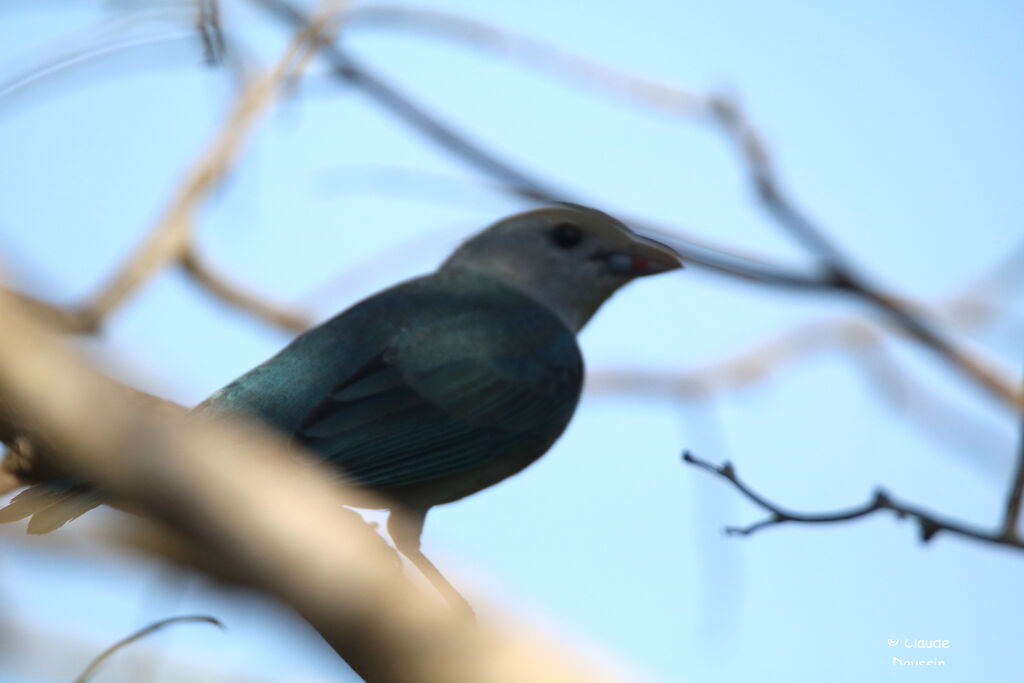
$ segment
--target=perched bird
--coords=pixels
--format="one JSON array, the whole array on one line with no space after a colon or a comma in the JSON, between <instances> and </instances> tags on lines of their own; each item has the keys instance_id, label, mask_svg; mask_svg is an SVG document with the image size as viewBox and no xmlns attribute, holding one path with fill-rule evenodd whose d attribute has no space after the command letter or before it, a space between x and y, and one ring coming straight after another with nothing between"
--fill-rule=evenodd
<instances>
[{"instance_id":1,"label":"perched bird","mask_svg":"<svg viewBox=\"0 0 1024 683\"><path fill-rule=\"evenodd\" d=\"M463 243L434 273L405 282L370 297L297 338L276 355L221 389L191 411L196 418L256 417L336 467L343 481L377 492L391 511L388 528L396 547L454 602L462 599L420 550L420 535L427 512L433 506L458 500L515 474L540 457L563 432L575 410L582 387L583 363L575 336L607 298L632 279L682 267L678 255L668 247L635 234L621 222L597 210L574 205L559 205L516 214L497 222Z\"/></svg>"}]
</instances>

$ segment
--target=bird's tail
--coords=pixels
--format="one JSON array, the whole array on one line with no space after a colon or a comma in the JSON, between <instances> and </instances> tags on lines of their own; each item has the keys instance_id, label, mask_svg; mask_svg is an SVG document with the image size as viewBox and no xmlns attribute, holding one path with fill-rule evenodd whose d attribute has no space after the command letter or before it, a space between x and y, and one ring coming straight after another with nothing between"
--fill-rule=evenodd
<instances>
[{"instance_id":1,"label":"bird's tail","mask_svg":"<svg viewBox=\"0 0 1024 683\"><path fill-rule=\"evenodd\" d=\"M104 502L102 495L93 488L81 485L63 485L57 482L49 482L33 486L16 495L4 508L0 509L0 524L30 518L27 530L29 534L46 534L73 520Z\"/></svg>"}]
</instances>

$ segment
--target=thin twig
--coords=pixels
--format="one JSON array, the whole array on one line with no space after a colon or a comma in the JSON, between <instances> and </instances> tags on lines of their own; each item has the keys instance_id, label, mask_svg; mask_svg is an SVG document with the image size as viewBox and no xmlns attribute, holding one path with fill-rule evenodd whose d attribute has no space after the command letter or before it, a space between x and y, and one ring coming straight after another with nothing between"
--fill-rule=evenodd
<instances>
[{"instance_id":1,"label":"thin twig","mask_svg":"<svg viewBox=\"0 0 1024 683\"><path fill-rule=\"evenodd\" d=\"M189 171L162 213L160 218L141 243L107 282L85 304L65 309L23 296L19 297L57 328L70 333L95 333L108 317L145 283L163 269L178 263L195 276L194 262L187 262L193 254L193 225L201 204L219 184L237 159L252 128L273 102L283 83L300 75L315 52L317 43L341 11L341 7L330 7L331 3L325 3L325 9L302 30L298 32L274 67L248 84L237 99L217 133ZM218 285L210 291L255 315L266 315L271 324L287 323L287 329L296 329L300 317L276 309L267 304L257 305L254 299L235 291L216 279L208 278L200 282L205 286Z\"/></svg>"},{"instance_id":2,"label":"thin twig","mask_svg":"<svg viewBox=\"0 0 1024 683\"><path fill-rule=\"evenodd\" d=\"M532 201L589 203L584 199L537 178L501 158L428 111L334 43L323 41L319 54L329 64L333 76L356 87L406 124L470 167L500 182L512 192ZM820 289L830 285L821 276L775 264L753 261L738 255L702 245L693 244L675 235L672 239L662 239L678 251L685 260L726 274L763 283L789 287ZM295 5L284 0L252 0L294 27L308 26L307 18ZM665 230L645 222L630 221L631 225L641 231Z\"/></svg>"},{"instance_id":3,"label":"thin twig","mask_svg":"<svg viewBox=\"0 0 1024 683\"><path fill-rule=\"evenodd\" d=\"M204 59L206 63L212 66L220 65L224 60L227 50L220 19L219 0L198 0L196 23L204 49Z\"/></svg>"},{"instance_id":4,"label":"thin twig","mask_svg":"<svg viewBox=\"0 0 1024 683\"><path fill-rule=\"evenodd\" d=\"M769 513L767 518L746 526L739 527L731 526L724 529L725 533L735 535L750 535L766 528L787 523L828 524L856 520L882 510L893 511L899 518L910 518L918 523L921 542L928 542L940 532L946 532L993 544L1024 550L1024 541L1016 535L1002 530L989 532L961 522L940 516L916 506L896 502L884 489L878 488L870 500L861 505L839 511L820 513L802 513L783 508L769 501L738 478L734 467L728 461L719 466L697 458L687 451L682 454L684 462L708 471L729 482L746 498Z\"/></svg>"},{"instance_id":5,"label":"thin twig","mask_svg":"<svg viewBox=\"0 0 1024 683\"><path fill-rule=\"evenodd\" d=\"M74 683L85 683L93 677L103 663L119 650L126 646L165 628L172 625L184 623L209 623L223 630L225 629L223 623L213 617L201 615L192 615L167 618L156 622L141 629L112 645L97 656L76 679Z\"/></svg>"},{"instance_id":6,"label":"thin twig","mask_svg":"<svg viewBox=\"0 0 1024 683\"><path fill-rule=\"evenodd\" d=\"M725 97L714 97L712 111L720 128L735 145L744 160L757 196L779 225L819 259L835 289L848 292L881 311L951 366L970 378L993 396L1024 416L1024 395L1007 379L1006 374L993 369L992 364L956 344L924 317L895 297L886 293L865 275L813 219L808 217L781 187L764 144L755 128L737 104Z\"/></svg>"},{"instance_id":7,"label":"thin twig","mask_svg":"<svg viewBox=\"0 0 1024 683\"><path fill-rule=\"evenodd\" d=\"M294 74L301 72L316 48L312 36L318 36L336 10L315 18L306 29L298 33L277 63L270 71L254 80L242 93L225 119L218 133L187 175L154 228L123 269L91 301L88 308L102 319L147 279L169 263L183 258L189 245L195 215L201 203L222 180L239 154L252 127L273 101L279 85Z\"/></svg>"},{"instance_id":8,"label":"thin twig","mask_svg":"<svg viewBox=\"0 0 1024 683\"><path fill-rule=\"evenodd\" d=\"M1024 497L1024 419L1021 419L1020 438L1015 466L1015 470L1007 500L1006 509L1003 525L1003 535L1014 537L1018 536L1018 527L1022 503L1022 497Z\"/></svg>"},{"instance_id":9,"label":"thin twig","mask_svg":"<svg viewBox=\"0 0 1024 683\"><path fill-rule=\"evenodd\" d=\"M597 392L619 391L680 398L702 398L712 392L741 389L761 380L784 365L827 350L858 350L877 346L885 340L880 326L889 323L891 334L906 335L907 331L890 320L874 321L863 316L851 315L843 318L827 319L800 325L778 335L758 342L745 350L701 367L677 372L606 369L591 373L588 389ZM971 331L992 320L1001 305L999 299L1007 299L1018 285L1019 274L1024 271L1020 261L1001 261L960 292L937 304L904 299L901 306L926 313L961 331Z\"/></svg>"},{"instance_id":10,"label":"thin twig","mask_svg":"<svg viewBox=\"0 0 1024 683\"><path fill-rule=\"evenodd\" d=\"M181 258L181 266L190 277L207 292L234 308L249 314L278 328L292 332L301 332L313 325L310 317L287 308L276 305L263 298L248 292L227 280L198 255L193 248L189 248Z\"/></svg>"}]
</instances>

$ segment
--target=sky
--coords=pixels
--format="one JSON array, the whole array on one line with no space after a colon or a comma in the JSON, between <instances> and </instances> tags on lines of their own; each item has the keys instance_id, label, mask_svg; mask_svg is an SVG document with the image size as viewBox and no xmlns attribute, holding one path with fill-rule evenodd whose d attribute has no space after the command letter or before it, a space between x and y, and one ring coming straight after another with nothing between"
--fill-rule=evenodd
<instances>
[{"instance_id":1,"label":"sky","mask_svg":"<svg viewBox=\"0 0 1024 683\"><path fill-rule=\"evenodd\" d=\"M884 348L922 390L892 396L850 351L824 350L776 368L760 381L681 400L599 391L596 378L610 369L674 373L701 369L807 324L869 313L852 299L757 286L693 268L631 285L603 308L579 338L592 380L569 431L541 461L499 486L429 513L423 547L481 611L514 615L644 681L1021 681L1018 617L1024 610L1020 552L942 534L923 546L913 525L884 514L846 525L776 527L747 538L724 536L722 526L755 522L762 514L724 483L679 461L683 448L713 462L731 460L745 480L773 500L800 511L830 510L860 504L880 484L903 500L988 528L999 520L1019 429L1012 414L915 345L889 337ZM1024 7L1012 2L549 2L485 3L451 0L418 6L470 15L624 69L699 92L724 92L736 96L767 142L784 187L866 273L896 293L932 304L958 294L1012 252L1022 238ZM228 73L201 65L201 49L176 3L6 3L0 12L0 267L13 285L56 302L78 302L94 291L154 223L180 178L215 132L235 91ZM464 236L523 206L313 64L303 83L259 125L232 174L199 215L197 239L208 260L245 287L322 320L391 283L431 270ZM796 265L813 263L756 204L733 148L710 126L646 109L438 38L354 22L342 39L365 63L473 139L603 209L658 221L712 241ZM108 550L89 540L123 518L95 511L46 540L0 535L0 603L9 622L69 644L47 657L25 639L0 658L0 681L70 680L100 649L148 622L174 614L213 614L228 627L180 626L135 647L155 680L175 680L175 667L188 666L192 680L353 681L319 637L280 604ZM177 272L159 275L112 317L100 338L77 343L107 371L152 392L190 405L276 352L290 337L213 300ZM281 52L289 33L240 0L222 7L230 40L256 63L267 65ZM1022 317L1011 296L993 324L957 333L958 341L991 355L1012 378L1020 379ZM141 44L17 88L12 86L59 55L129 41ZM905 642L948 639L941 666L900 667L892 660L920 658ZM968 422L914 421L930 397L950 403ZM126 680L127 652L95 680Z\"/></svg>"}]
</instances>

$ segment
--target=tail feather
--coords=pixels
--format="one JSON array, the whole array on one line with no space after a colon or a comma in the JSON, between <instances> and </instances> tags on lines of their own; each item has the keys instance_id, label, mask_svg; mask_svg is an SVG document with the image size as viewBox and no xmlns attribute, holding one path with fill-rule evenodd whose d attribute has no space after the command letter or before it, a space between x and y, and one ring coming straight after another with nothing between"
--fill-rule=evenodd
<instances>
[{"instance_id":1,"label":"tail feather","mask_svg":"<svg viewBox=\"0 0 1024 683\"><path fill-rule=\"evenodd\" d=\"M101 504L103 499L95 490L79 487L72 489L55 489L50 485L38 485L21 492L10 501L6 507L0 509L0 523L12 522L31 517L27 530L31 534L43 534L51 532Z\"/></svg>"},{"instance_id":2,"label":"tail feather","mask_svg":"<svg viewBox=\"0 0 1024 683\"><path fill-rule=\"evenodd\" d=\"M15 496L4 508L0 509L0 523L6 523L20 520L30 516L53 504L61 498L67 496L66 492L53 491L42 486L33 486Z\"/></svg>"},{"instance_id":3,"label":"tail feather","mask_svg":"<svg viewBox=\"0 0 1024 683\"><path fill-rule=\"evenodd\" d=\"M103 501L97 493L93 492L73 495L59 501L33 514L26 529L29 534L44 534L49 533L100 505Z\"/></svg>"}]
</instances>

